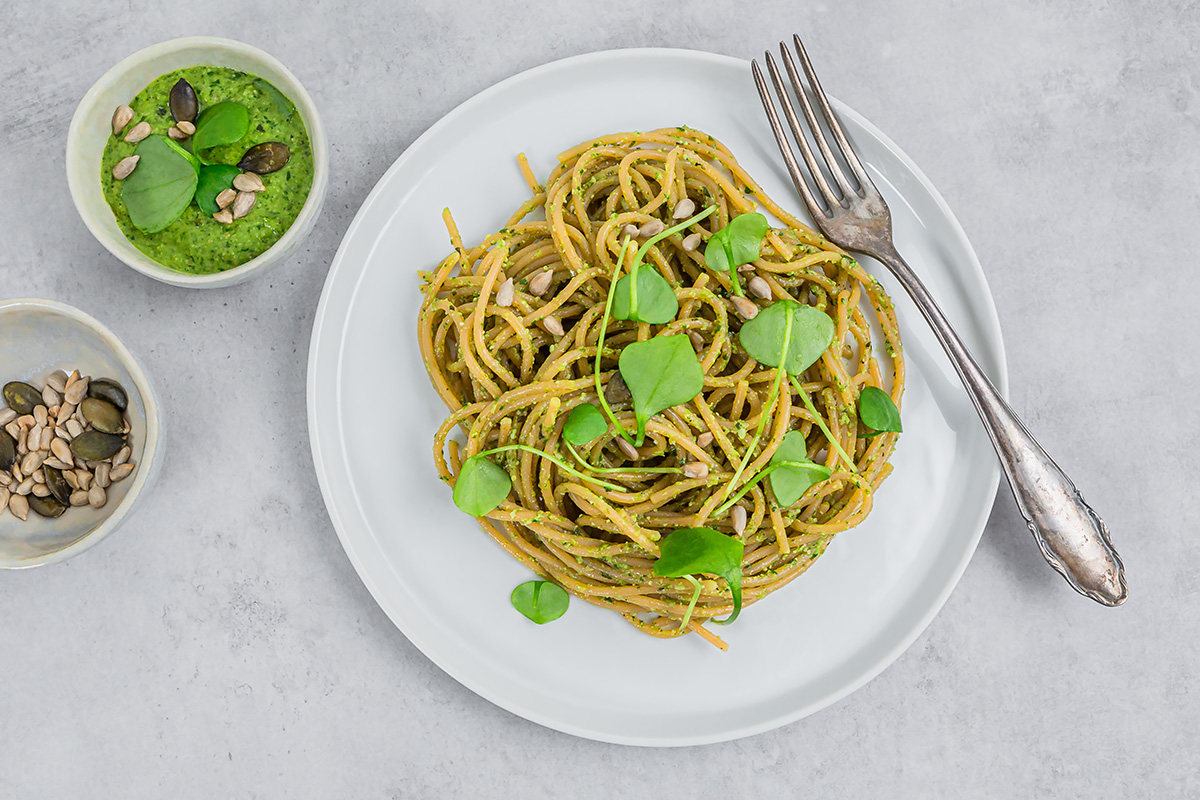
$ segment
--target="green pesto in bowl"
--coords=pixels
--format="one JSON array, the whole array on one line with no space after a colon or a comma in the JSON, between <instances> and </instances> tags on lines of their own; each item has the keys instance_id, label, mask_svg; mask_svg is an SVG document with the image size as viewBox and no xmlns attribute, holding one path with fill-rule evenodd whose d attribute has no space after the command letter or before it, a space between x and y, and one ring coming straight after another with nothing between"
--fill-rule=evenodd
<instances>
[{"instance_id":1,"label":"green pesto in bowl","mask_svg":"<svg viewBox=\"0 0 1200 800\"><path fill-rule=\"evenodd\" d=\"M303 207L312 185L314 172L312 149L304 122L290 100L269 82L250 74L226 67L196 66L170 72L154 80L129 103L134 112L133 119L120 135L110 136L104 150L100 178L105 196L125 237L143 253L164 266L183 273L208 274L221 272L245 263L262 254L283 236ZM178 219L159 232L145 233L133 225L122 198L122 182L112 177L115 164L133 154L138 144L124 142L124 135L139 122L148 121L154 134L166 136L175 122L168 108L171 89L181 77L194 88L201 110L222 101L237 101L248 108L250 120L249 132L239 141L205 150L206 161L219 164L237 164L249 148L263 142L283 142L290 150L290 159L281 170L260 176L266 187L258 196L248 215L229 224L218 222L192 202ZM178 143L190 152L190 138Z\"/></svg>"}]
</instances>

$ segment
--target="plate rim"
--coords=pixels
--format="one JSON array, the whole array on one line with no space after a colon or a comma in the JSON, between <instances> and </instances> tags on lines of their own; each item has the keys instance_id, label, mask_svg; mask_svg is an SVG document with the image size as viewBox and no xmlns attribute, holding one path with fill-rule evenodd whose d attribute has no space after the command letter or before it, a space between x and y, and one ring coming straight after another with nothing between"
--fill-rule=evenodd
<instances>
[{"instance_id":1,"label":"plate rim","mask_svg":"<svg viewBox=\"0 0 1200 800\"><path fill-rule=\"evenodd\" d=\"M306 379L306 401L310 447L324 505L346 555L378 607L420 653L457 682L494 705L544 727L591 740L631 746L674 747L720 743L767 732L798 721L845 698L884 672L925 632L957 586L975 552L991 514L991 504L983 504L975 515L970 546L965 548L948 581L913 628L852 681L818 700L756 722L711 735L663 737L613 734L562 722L491 690L447 664L436 654L439 648L420 635L416 637L401 623L402 615L381 600L381 591L364 566L363 558L345 532L345 524L335 506L318 433L317 394L316 380L320 342L327 327L338 324L326 317L335 277L345 268L347 243L352 239L393 175L415 158L419 149L475 106L519 84L570 66L614 59L663 56L740 68L749 73L750 61L739 57L684 48L612 48L558 59L516 73L479 91L450 110L410 143L377 180L344 233L327 272L313 320ZM1009 392L1007 358L1000 321L991 289L981 264L958 219L925 173L899 146L866 118L834 98L829 99L840 114L850 117L875 138L918 180L949 224L950 230L968 259L955 270L967 270L984 290L980 298L983 314L976 322L995 341L985 343L995 361L994 370L983 368L1006 399ZM995 497L1001 471L998 461L992 463L986 495Z\"/></svg>"}]
</instances>

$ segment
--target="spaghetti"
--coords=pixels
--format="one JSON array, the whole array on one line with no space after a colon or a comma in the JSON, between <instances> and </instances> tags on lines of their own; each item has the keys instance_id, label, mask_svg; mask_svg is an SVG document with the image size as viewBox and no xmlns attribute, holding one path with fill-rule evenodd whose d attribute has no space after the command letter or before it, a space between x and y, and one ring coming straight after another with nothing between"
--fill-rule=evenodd
<instances>
[{"instance_id":1,"label":"spaghetti","mask_svg":"<svg viewBox=\"0 0 1200 800\"><path fill-rule=\"evenodd\" d=\"M523 155L518 161L533 194L500 229L472 248L464 245L448 211L444 214L454 250L432 272L423 272L418 338L430 379L451 412L434 436L434 459L441 478L453 486L467 457L505 447L497 462L511 477L512 493L479 524L510 556L589 603L616 611L642 632L664 638L695 632L724 650L725 644L703 624L733 610L727 582L705 577L692 614L693 582L653 574L662 537L679 528L706 526L741 539L744 600L747 606L792 581L822 555L834 535L861 523L871 510L873 492L888 475L897 433L870 434L856 414L858 393L866 386L884 388L898 406L903 391L904 367L895 311L882 286L859 265L764 194L724 145L702 132L683 127L600 137L563 152L545 185L538 183ZM757 275L768 285L772 300L788 298L825 312L834 323L834 342L812 366L771 395L777 370L753 360L737 342L743 318L735 311L730 274L709 269L692 233L706 240L737 216L756 211L758 204L783 224L765 234L758 259L742 269L743 281ZM688 335L704 373L703 390L692 400L655 415L647 422L645 443L635 450L612 429L577 450L562 441L563 423L576 405L601 402L592 377L598 342L600 383L621 427L632 430L635 420L616 364L623 347L664 333ZM716 212L647 248L642 269L656 269L675 291L680 312L664 325L610 319L602 335L609 286L631 263L633 230L677 223L672 214L685 199ZM738 499L741 511L725 502L771 459L786 433L795 430L804 435L809 457L832 471L789 507L780 507L767 481L756 482ZM872 353L872 316L882 333L890 371ZM698 462L707 466L707 476L688 477L675 468ZM515 291L498 304L497 291L512 277ZM596 474L604 484L578 479L580 473ZM746 466L737 486L729 486L740 465ZM456 428L466 434L465 445L451 437Z\"/></svg>"}]
</instances>

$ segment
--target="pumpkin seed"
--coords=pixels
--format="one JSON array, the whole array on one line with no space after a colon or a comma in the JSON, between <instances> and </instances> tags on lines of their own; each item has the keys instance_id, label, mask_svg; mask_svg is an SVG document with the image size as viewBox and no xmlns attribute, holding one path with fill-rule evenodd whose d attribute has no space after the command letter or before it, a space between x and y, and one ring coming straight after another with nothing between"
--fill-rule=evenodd
<instances>
[{"instance_id":1,"label":"pumpkin seed","mask_svg":"<svg viewBox=\"0 0 1200 800\"><path fill-rule=\"evenodd\" d=\"M81 404L84 417L91 423L94 429L105 433L116 434L124 433L126 430L123 416L117 408L108 402L92 397L86 397Z\"/></svg>"},{"instance_id":2,"label":"pumpkin seed","mask_svg":"<svg viewBox=\"0 0 1200 800\"><path fill-rule=\"evenodd\" d=\"M6 405L21 415L32 414L33 410L42 403L41 392L29 384L18 381L14 381L4 385L2 392Z\"/></svg>"},{"instance_id":3,"label":"pumpkin seed","mask_svg":"<svg viewBox=\"0 0 1200 800\"><path fill-rule=\"evenodd\" d=\"M290 150L286 145L280 142L265 142L254 146L247 150L237 166L244 171L256 173L260 175L273 173L285 166L290 158Z\"/></svg>"},{"instance_id":4,"label":"pumpkin seed","mask_svg":"<svg viewBox=\"0 0 1200 800\"><path fill-rule=\"evenodd\" d=\"M0 470L6 471L12 468L17 456L17 441L5 430L0 430Z\"/></svg>"},{"instance_id":5,"label":"pumpkin seed","mask_svg":"<svg viewBox=\"0 0 1200 800\"><path fill-rule=\"evenodd\" d=\"M87 430L74 438L70 445L74 457L89 460L102 461L109 458L118 452L126 443L124 437L110 433L94 430Z\"/></svg>"},{"instance_id":6,"label":"pumpkin seed","mask_svg":"<svg viewBox=\"0 0 1200 800\"><path fill-rule=\"evenodd\" d=\"M128 403L127 394L121 384L111 378L99 378L88 383L87 396L108 402L119 410L123 412L127 409Z\"/></svg>"},{"instance_id":7,"label":"pumpkin seed","mask_svg":"<svg viewBox=\"0 0 1200 800\"><path fill-rule=\"evenodd\" d=\"M169 108L173 118L177 121L195 122L199 109L198 99L194 89L186 80L181 78L173 86L169 95Z\"/></svg>"},{"instance_id":8,"label":"pumpkin seed","mask_svg":"<svg viewBox=\"0 0 1200 800\"><path fill-rule=\"evenodd\" d=\"M43 466L43 473L45 480L45 484L51 495L60 503L65 506L69 505L69 501L71 490L63 474L60 470L50 466Z\"/></svg>"},{"instance_id":9,"label":"pumpkin seed","mask_svg":"<svg viewBox=\"0 0 1200 800\"><path fill-rule=\"evenodd\" d=\"M27 498L28 507L41 516L47 518L56 518L62 515L66 511L66 506L53 497L43 497L36 495Z\"/></svg>"}]
</instances>

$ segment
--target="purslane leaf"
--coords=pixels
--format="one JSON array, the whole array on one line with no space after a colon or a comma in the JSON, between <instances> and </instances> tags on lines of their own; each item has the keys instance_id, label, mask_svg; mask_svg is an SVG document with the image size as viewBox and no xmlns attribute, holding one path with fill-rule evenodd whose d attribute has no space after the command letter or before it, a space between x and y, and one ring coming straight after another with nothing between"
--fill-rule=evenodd
<instances>
[{"instance_id":1,"label":"purslane leaf","mask_svg":"<svg viewBox=\"0 0 1200 800\"><path fill-rule=\"evenodd\" d=\"M162 136L151 135L138 144L134 152L140 157L137 168L123 181L121 189L122 200L134 226L146 233L157 233L177 221L191 201L197 185L198 171L191 160L181 153L177 145Z\"/></svg>"},{"instance_id":2,"label":"purslane leaf","mask_svg":"<svg viewBox=\"0 0 1200 800\"><path fill-rule=\"evenodd\" d=\"M771 487L777 501L784 507L792 505L814 484L829 477L832 471L826 466L812 462L807 455L807 448L804 436L799 431L788 431L768 464L777 467L769 476Z\"/></svg>"},{"instance_id":3,"label":"purslane leaf","mask_svg":"<svg viewBox=\"0 0 1200 800\"><path fill-rule=\"evenodd\" d=\"M654 574L665 577L682 577L704 573L713 574L724 578L729 582L734 606L732 614L725 620L716 622L723 624L732 623L740 613L742 602L742 560L744 545L740 540L706 527L678 529L667 535L660 544L660 556L654 566Z\"/></svg>"},{"instance_id":4,"label":"purslane leaf","mask_svg":"<svg viewBox=\"0 0 1200 800\"><path fill-rule=\"evenodd\" d=\"M499 506L508 495L511 489L511 479L506 471L482 455L474 455L463 463L456 481L453 492L453 499L456 506L465 512L476 517L485 516Z\"/></svg>"},{"instance_id":5,"label":"purslane leaf","mask_svg":"<svg viewBox=\"0 0 1200 800\"><path fill-rule=\"evenodd\" d=\"M216 201L217 195L226 190L231 188L233 179L242 172L234 165L217 165L205 165L200 167L198 181L195 193L195 198L197 205L205 214L210 215L217 213L220 209Z\"/></svg>"},{"instance_id":6,"label":"purslane leaf","mask_svg":"<svg viewBox=\"0 0 1200 800\"><path fill-rule=\"evenodd\" d=\"M608 423L602 411L594 405L584 403L575 407L569 415L563 429L563 438L574 445L585 445L608 431Z\"/></svg>"},{"instance_id":7,"label":"purslane leaf","mask_svg":"<svg viewBox=\"0 0 1200 800\"><path fill-rule=\"evenodd\" d=\"M872 386L867 386L861 391L858 402L859 410L859 417L866 426L876 432L902 432L900 413L889 395L880 388Z\"/></svg>"},{"instance_id":8,"label":"purslane leaf","mask_svg":"<svg viewBox=\"0 0 1200 800\"><path fill-rule=\"evenodd\" d=\"M702 390L704 382L704 375L689 338L683 335L668 335L626 345L619 358L619 370L631 393L637 428L636 444L640 445L644 439L646 422L653 415L668 408L690 401Z\"/></svg>"},{"instance_id":9,"label":"purslane leaf","mask_svg":"<svg viewBox=\"0 0 1200 800\"><path fill-rule=\"evenodd\" d=\"M632 308L632 288L634 278L632 274L628 274L619 279L614 289L612 316L619 320L633 320L655 324L663 324L672 320L678 311L679 306L675 293L667 282L653 267L643 264L636 273L637 277L638 298L636 313Z\"/></svg>"},{"instance_id":10,"label":"purslane leaf","mask_svg":"<svg viewBox=\"0 0 1200 800\"><path fill-rule=\"evenodd\" d=\"M777 368L781 366L790 374L799 375L816 361L831 344L835 331L834 323L828 315L814 307L784 299L775 302L744 323L739 333L739 340L745 350L758 362ZM792 316L792 325L786 357L780 360L788 314Z\"/></svg>"},{"instance_id":11,"label":"purslane leaf","mask_svg":"<svg viewBox=\"0 0 1200 800\"><path fill-rule=\"evenodd\" d=\"M545 624L561 617L569 608L569 595L562 587L548 581L540 580L532 580L521 584L514 588L510 596L510 602L515 609L532 621L538 624Z\"/></svg>"},{"instance_id":12,"label":"purslane leaf","mask_svg":"<svg viewBox=\"0 0 1200 800\"><path fill-rule=\"evenodd\" d=\"M200 160L205 161L202 152L218 145L234 143L242 139L249 130L249 114L245 105L234 101L222 101L206 108L201 112L196 121L196 129L191 138L192 150Z\"/></svg>"}]
</instances>

